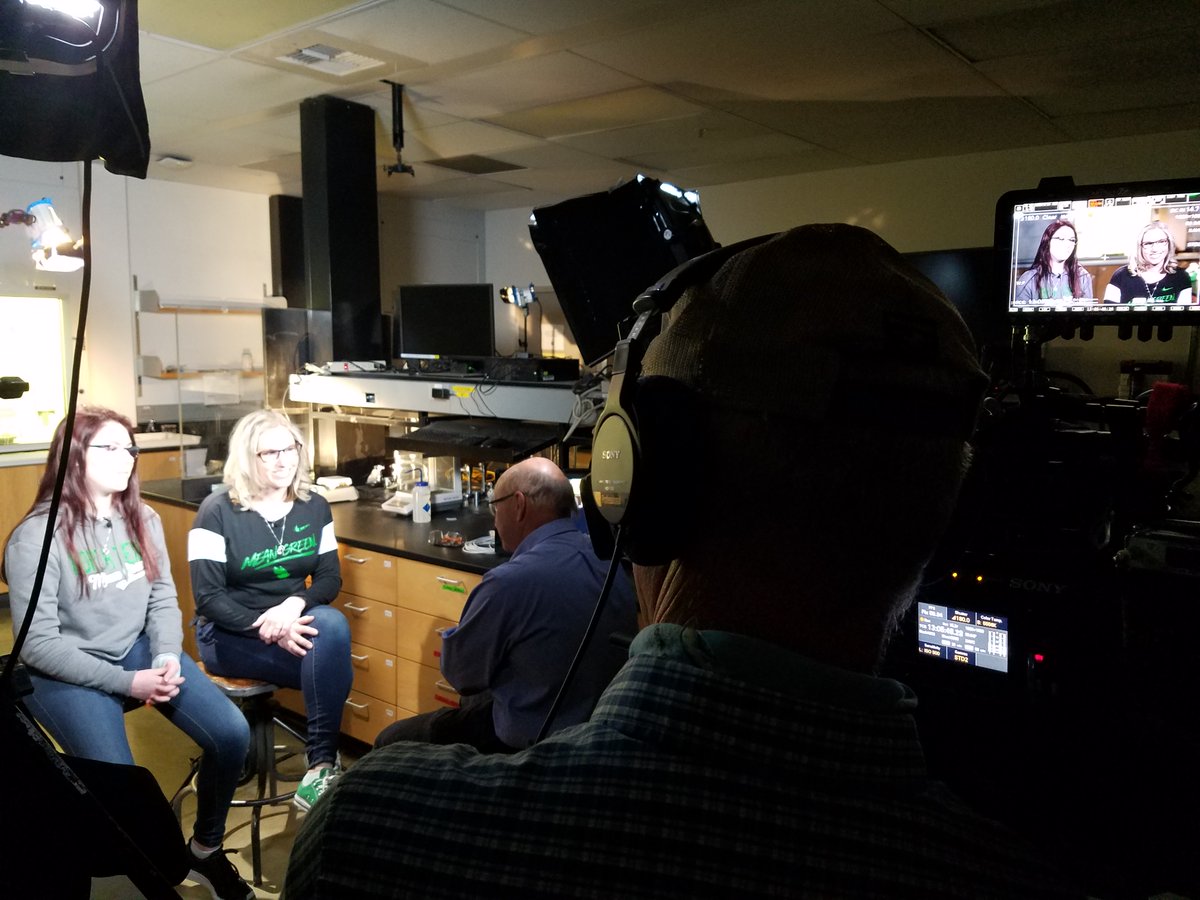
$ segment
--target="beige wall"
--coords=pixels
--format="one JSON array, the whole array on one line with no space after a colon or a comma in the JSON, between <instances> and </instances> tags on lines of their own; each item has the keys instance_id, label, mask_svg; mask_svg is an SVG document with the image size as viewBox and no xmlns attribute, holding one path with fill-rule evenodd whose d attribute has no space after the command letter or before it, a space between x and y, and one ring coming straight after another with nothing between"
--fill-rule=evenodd
<instances>
[{"instance_id":1,"label":"beige wall","mask_svg":"<svg viewBox=\"0 0 1200 900\"><path fill-rule=\"evenodd\" d=\"M1200 128L1147 138L1136 136L819 172L724 185L678 185L699 188L704 218L717 241L723 244L809 222L843 222L870 227L903 252L985 246L992 245L996 201L1007 191L1036 187L1041 177L1071 175L1077 184L1135 181L1200 175ZM1182 368L1187 362L1194 329L1179 329L1170 342L1117 341L1113 332L1103 328L1093 341L1057 341L1047 347L1047 365L1081 376L1100 393L1115 392L1120 359L1173 360ZM489 278L549 279L528 238L528 209L487 213Z\"/></svg>"}]
</instances>

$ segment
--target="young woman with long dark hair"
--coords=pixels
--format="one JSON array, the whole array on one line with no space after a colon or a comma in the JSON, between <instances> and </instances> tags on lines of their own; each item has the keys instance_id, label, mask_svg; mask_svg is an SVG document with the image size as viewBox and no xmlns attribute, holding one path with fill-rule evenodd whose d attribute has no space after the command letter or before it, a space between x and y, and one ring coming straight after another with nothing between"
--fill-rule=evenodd
<instances>
[{"instance_id":1,"label":"young woman with long dark hair","mask_svg":"<svg viewBox=\"0 0 1200 900\"><path fill-rule=\"evenodd\" d=\"M4 577L9 585L14 633L20 629L30 604L64 442L69 441L68 469L53 526L53 544L21 658L29 670L35 691L23 700L30 712L69 755L121 764L134 764L123 720L129 697L151 706L204 750L197 778L197 817L189 847L190 879L205 885L218 900L247 900L255 895L221 850L227 814L249 746L249 728L243 715L183 652L181 616L159 516L141 501L136 466L138 451L129 419L103 407L78 410L69 437L63 421L56 430L34 504L8 538L4 556Z\"/></svg>"}]
</instances>

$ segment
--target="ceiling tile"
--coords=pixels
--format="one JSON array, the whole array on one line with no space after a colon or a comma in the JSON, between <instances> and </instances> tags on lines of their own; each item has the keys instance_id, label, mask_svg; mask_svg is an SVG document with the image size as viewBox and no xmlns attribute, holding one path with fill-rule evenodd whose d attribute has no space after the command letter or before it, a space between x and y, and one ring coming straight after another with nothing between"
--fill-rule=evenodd
<instances>
[{"instance_id":1,"label":"ceiling tile","mask_svg":"<svg viewBox=\"0 0 1200 900\"><path fill-rule=\"evenodd\" d=\"M181 2L177 0L142 0L138 4L139 27L143 30L200 46L223 50L227 50L253 42L265 35L324 17L345 9L363 5L362 0L356 3L348 3L343 0L252 0L204 0L200 2Z\"/></svg>"},{"instance_id":2,"label":"ceiling tile","mask_svg":"<svg viewBox=\"0 0 1200 900\"><path fill-rule=\"evenodd\" d=\"M224 58L143 86L143 94L149 106L186 109L188 114L216 121L259 112L264 108L286 103L297 103L306 97L324 93L322 84L302 74L292 75L236 59Z\"/></svg>"},{"instance_id":3,"label":"ceiling tile","mask_svg":"<svg viewBox=\"0 0 1200 900\"><path fill-rule=\"evenodd\" d=\"M1018 10L1033 9L1057 5L1063 0L971 0L970 4L959 0L880 0L881 4L911 24L921 27L964 20L974 20Z\"/></svg>"},{"instance_id":4,"label":"ceiling tile","mask_svg":"<svg viewBox=\"0 0 1200 900\"><path fill-rule=\"evenodd\" d=\"M640 170L636 165L605 160L592 160L590 164L567 168L551 168L529 169L504 174L505 181L532 189L551 191L569 195L606 190L635 176Z\"/></svg>"},{"instance_id":5,"label":"ceiling tile","mask_svg":"<svg viewBox=\"0 0 1200 900\"><path fill-rule=\"evenodd\" d=\"M1096 54L1094 46L1082 47L1056 57L1034 54L982 62L976 68L1011 94L1028 98L1035 106L1053 116L1109 111L1155 108L1173 105L1177 98L1200 96L1200 42L1185 43L1172 51L1172 72L1169 82L1165 82L1161 60L1163 43L1160 37L1130 35L1123 40L1119 53L1125 65L1113 67L1111 53Z\"/></svg>"},{"instance_id":6,"label":"ceiling tile","mask_svg":"<svg viewBox=\"0 0 1200 900\"><path fill-rule=\"evenodd\" d=\"M760 124L720 112L707 112L701 114L634 126L563 137L557 142L601 156L626 158L632 156L642 157L647 154L672 152L708 155L713 162L723 158L740 158L737 148L752 142L778 140L774 153L784 152L784 148L803 149L808 146L791 135L781 135Z\"/></svg>"},{"instance_id":7,"label":"ceiling tile","mask_svg":"<svg viewBox=\"0 0 1200 900\"><path fill-rule=\"evenodd\" d=\"M761 179L848 167L859 164L859 160L843 154L818 148L783 156L720 162L720 164L691 166L670 170L670 179L676 184L686 188L700 188L708 185Z\"/></svg>"},{"instance_id":8,"label":"ceiling tile","mask_svg":"<svg viewBox=\"0 0 1200 900\"><path fill-rule=\"evenodd\" d=\"M1166 106L1155 110L1140 109L1133 115L1127 110L1071 114L1055 117L1055 125L1074 140L1093 140L1099 135L1114 137L1143 134L1148 135L1157 135L1188 130L1200 120L1200 100ZM1159 140L1164 147L1170 147L1170 140Z\"/></svg>"},{"instance_id":9,"label":"ceiling tile","mask_svg":"<svg viewBox=\"0 0 1200 900\"><path fill-rule=\"evenodd\" d=\"M320 29L306 29L257 43L234 54L237 58L267 66L292 75L299 75L342 89L365 82L371 84L394 77L397 73L418 70L424 67L424 63L411 57L399 55L377 46L348 39ZM361 59L361 66L339 71L322 69L321 64L299 65L292 58L298 53L310 61L313 54L305 51L315 47L341 51L336 58Z\"/></svg>"},{"instance_id":10,"label":"ceiling tile","mask_svg":"<svg viewBox=\"0 0 1200 900\"><path fill-rule=\"evenodd\" d=\"M1011 98L932 98L901 103L745 103L736 110L749 118L865 163L873 163L961 154L991 149L1055 143L1065 140L1065 135L1026 104Z\"/></svg>"},{"instance_id":11,"label":"ceiling tile","mask_svg":"<svg viewBox=\"0 0 1200 900\"><path fill-rule=\"evenodd\" d=\"M429 0L407 0L370 5L366 9L321 24L322 29L332 34L374 46L430 64L443 62L494 49L526 37L522 32L499 25L483 16L466 13Z\"/></svg>"},{"instance_id":12,"label":"ceiling tile","mask_svg":"<svg viewBox=\"0 0 1200 900\"><path fill-rule=\"evenodd\" d=\"M1029 57L1036 53L1071 54L1080 48L1120 70L1125 65L1115 65L1127 41L1154 33L1181 48L1189 42L1179 39L1186 34L1195 35L1200 26L1200 5L1193 0L1135 0L1131 2L1095 2L1091 0L1068 0L1046 7L1018 10L937 26L932 32L973 62L1012 56Z\"/></svg>"},{"instance_id":13,"label":"ceiling tile","mask_svg":"<svg viewBox=\"0 0 1200 900\"><path fill-rule=\"evenodd\" d=\"M672 118L679 118L696 115L703 110L694 104L654 88L642 87L583 99L533 108L490 118L491 123L518 131L547 138L552 138L638 124Z\"/></svg>"},{"instance_id":14,"label":"ceiling tile","mask_svg":"<svg viewBox=\"0 0 1200 900\"><path fill-rule=\"evenodd\" d=\"M672 171L706 165L713 166L760 159L779 159L803 155L815 149L812 144L781 134L771 134L738 140L720 142L714 146L712 142L697 141L694 146L680 146L669 149L644 151L619 156L636 164L662 171Z\"/></svg>"},{"instance_id":15,"label":"ceiling tile","mask_svg":"<svg viewBox=\"0 0 1200 900\"><path fill-rule=\"evenodd\" d=\"M841 0L837 4L816 0L767 0L755 3L727 4L717 11L688 16L665 28L651 28L598 41L581 41L578 53L648 82L685 81L739 85L754 84L758 90L779 91L778 79L793 83L796 71L811 71L806 59L813 49L828 49L831 43L857 65L870 65L871 59L859 43L865 36L899 30L905 23L872 0Z\"/></svg>"},{"instance_id":16,"label":"ceiling tile","mask_svg":"<svg viewBox=\"0 0 1200 900\"><path fill-rule=\"evenodd\" d=\"M154 156L169 152L196 157L192 169L149 176L217 186L223 171L234 189L299 191L299 102L326 93L373 109L381 191L481 209L558 200L610 186L640 168L683 184L715 184L798 172L1127 134L1196 129L1197 106L1176 99L1200 97L1200 3L1192 0L690 0L206 0L142 0L141 68ZM385 60L384 71L367 70L343 79L278 67L273 57L312 40ZM464 177L426 162L473 153L523 167L494 177ZM417 177L383 175L383 165L394 161L391 84L403 83L403 160L417 169Z\"/></svg>"},{"instance_id":17,"label":"ceiling tile","mask_svg":"<svg viewBox=\"0 0 1200 900\"><path fill-rule=\"evenodd\" d=\"M415 160L457 156L472 153L493 156L503 151L528 146L532 140L529 136L485 123L466 121L413 132L406 136L405 151L407 157L411 137ZM426 152L421 152L422 146Z\"/></svg>"},{"instance_id":18,"label":"ceiling tile","mask_svg":"<svg viewBox=\"0 0 1200 900\"><path fill-rule=\"evenodd\" d=\"M434 87L425 87L419 77L413 82L422 99L422 106L432 107L463 118L488 118L512 111L616 91L637 86L634 79L586 59L564 52L517 60L483 68L466 74L440 79Z\"/></svg>"},{"instance_id":19,"label":"ceiling tile","mask_svg":"<svg viewBox=\"0 0 1200 900\"><path fill-rule=\"evenodd\" d=\"M541 34L576 29L586 25L599 25L606 21L658 17L663 14L662 7L669 7L671 15L686 14L695 4L686 0L675 0L671 3L665 3L660 0L606 0L602 3L568 2L561 0L444 0L445 5L486 18L514 29L534 34Z\"/></svg>"},{"instance_id":20,"label":"ceiling tile","mask_svg":"<svg viewBox=\"0 0 1200 900\"><path fill-rule=\"evenodd\" d=\"M215 60L221 55L214 51L192 46L151 34L141 33L139 37L139 62L141 83L145 86L158 80Z\"/></svg>"}]
</instances>

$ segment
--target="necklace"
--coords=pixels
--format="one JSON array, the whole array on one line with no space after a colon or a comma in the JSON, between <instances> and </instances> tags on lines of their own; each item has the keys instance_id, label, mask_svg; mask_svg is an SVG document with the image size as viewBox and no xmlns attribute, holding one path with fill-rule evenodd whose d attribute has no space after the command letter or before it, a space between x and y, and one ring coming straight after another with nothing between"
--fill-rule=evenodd
<instances>
[{"instance_id":1,"label":"necklace","mask_svg":"<svg viewBox=\"0 0 1200 900\"><path fill-rule=\"evenodd\" d=\"M105 535L103 543L102 552L106 557L111 549L113 537L112 524L111 518L106 517L102 517L98 520L105 526Z\"/></svg>"},{"instance_id":2,"label":"necklace","mask_svg":"<svg viewBox=\"0 0 1200 900\"><path fill-rule=\"evenodd\" d=\"M1041 290L1042 299L1061 299L1070 296L1069 284L1069 280L1064 283L1064 278L1069 278L1065 270L1060 273L1049 272Z\"/></svg>"},{"instance_id":3,"label":"necklace","mask_svg":"<svg viewBox=\"0 0 1200 900\"><path fill-rule=\"evenodd\" d=\"M1142 274L1141 278L1146 289L1148 299L1153 301L1155 292L1163 279L1160 277L1151 287L1151 282L1147 280L1146 276Z\"/></svg>"},{"instance_id":4,"label":"necklace","mask_svg":"<svg viewBox=\"0 0 1200 900\"><path fill-rule=\"evenodd\" d=\"M286 534L286 512L280 523L280 531L277 537L273 525L263 517L264 524L267 526L273 540L276 544L276 556L282 555Z\"/></svg>"}]
</instances>

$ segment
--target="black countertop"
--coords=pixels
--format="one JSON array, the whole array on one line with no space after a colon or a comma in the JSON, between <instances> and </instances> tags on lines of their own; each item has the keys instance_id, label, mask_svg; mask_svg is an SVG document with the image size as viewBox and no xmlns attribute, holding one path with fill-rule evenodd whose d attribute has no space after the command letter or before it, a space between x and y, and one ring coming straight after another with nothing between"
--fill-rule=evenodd
<instances>
[{"instance_id":1,"label":"black countertop","mask_svg":"<svg viewBox=\"0 0 1200 900\"><path fill-rule=\"evenodd\" d=\"M430 523L414 524L411 519L383 511L378 500L362 500L331 503L335 532L340 541L353 546L481 575L507 558L490 553L469 554L457 547L444 547L428 544L430 533L435 530L460 532L466 541L487 535L494 522L487 504L464 506L453 511L435 512ZM194 510L218 478L186 478L148 481L141 484L141 492L145 498L164 502Z\"/></svg>"}]
</instances>

